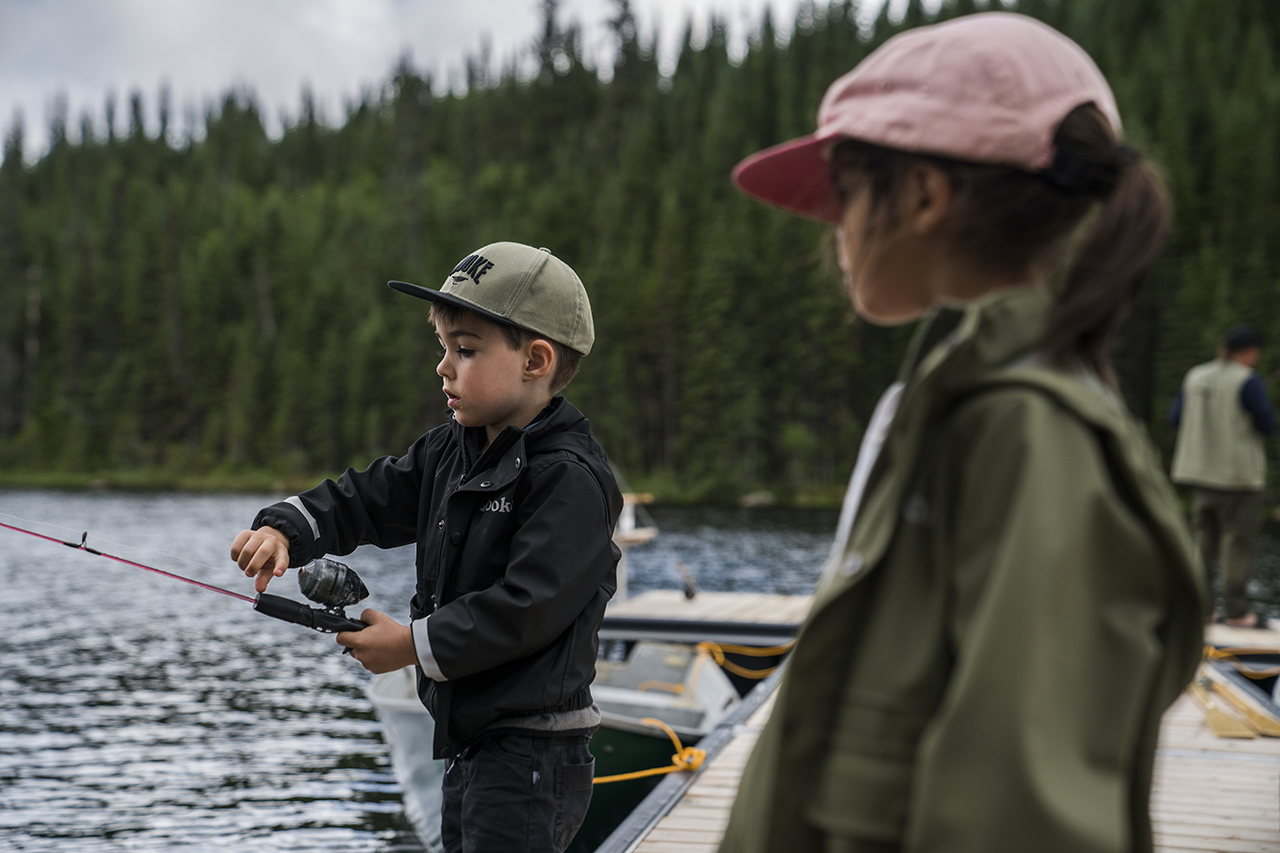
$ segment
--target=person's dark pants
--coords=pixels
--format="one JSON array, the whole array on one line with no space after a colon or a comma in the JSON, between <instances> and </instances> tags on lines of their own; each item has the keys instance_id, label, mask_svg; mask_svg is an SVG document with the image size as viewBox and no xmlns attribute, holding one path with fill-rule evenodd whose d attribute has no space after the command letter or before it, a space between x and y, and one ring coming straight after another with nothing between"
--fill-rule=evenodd
<instances>
[{"instance_id":1,"label":"person's dark pants","mask_svg":"<svg viewBox=\"0 0 1280 853\"><path fill-rule=\"evenodd\" d=\"M451 760L443 781L442 838L446 853L563 853L581 825L591 798L595 764L585 735L542 737L513 733L502 733L482 737L461 756Z\"/></svg>"},{"instance_id":2,"label":"person's dark pants","mask_svg":"<svg viewBox=\"0 0 1280 853\"><path fill-rule=\"evenodd\" d=\"M1252 576L1254 555L1262 520L1261 514L1263 493L1259 491L1227 491L1197 487L1192 490L1191 522L1197 546L1211 581L1218 572L1219 557L1222 561L1220 574L1224 617L1236 620L1248 614L1252 606L1247 591L1247 585Z\"/></svg>"}]
</instances>

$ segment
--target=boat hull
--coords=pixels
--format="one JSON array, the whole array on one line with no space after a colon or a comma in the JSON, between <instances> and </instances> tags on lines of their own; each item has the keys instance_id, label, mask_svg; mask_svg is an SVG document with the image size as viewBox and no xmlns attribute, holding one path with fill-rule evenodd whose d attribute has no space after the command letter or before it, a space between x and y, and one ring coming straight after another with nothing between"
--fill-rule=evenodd
<instances>
[{"instance_id":1,"label":"boat hull","mask_svg":"<svg viewBox=\"0 0 1280 853\"><path fill-rule=\"evenodd\" d=\"M581 828L565 853L592 853L653 789L661 782L662 776L656 775L594 786L591 803ZM624 774L640 769L670 765L673 747L666 735L659 732L653 734L628 731L603 726L591 737L590 748L596 762L596 777Z\"/></svg>"}]
</instances>

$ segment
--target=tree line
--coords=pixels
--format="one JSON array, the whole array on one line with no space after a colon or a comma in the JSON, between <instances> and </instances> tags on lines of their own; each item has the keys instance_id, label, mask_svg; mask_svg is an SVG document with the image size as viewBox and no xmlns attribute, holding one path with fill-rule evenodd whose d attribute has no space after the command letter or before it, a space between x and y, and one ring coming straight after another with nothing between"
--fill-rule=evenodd
<instances>
[{"instance_id":1,"label":"tree line","mask_svg":"<svg viewBox=\"0 0 1280 853\"><path fill-rule=\"evenodd\" d=\"M753 150L811 131L824 88L882 41L905 28L978 10L973 0L953 0L932 16L913 0L902 19L859 20L853 3L803 4L785 40L766 10L741 57L730 57L724 24L713 19L703 39L689 25L673 70L665 77L626 0L616 0L609 26L618 48L607 80L583 59L580 31L561 22L556 0L543 0L532 77L468 61L465 90L443 94L407 61L330 127L305 96L299 117L272 140L251 94L232 90L200 119L201 132L176 143L163 96L159 134L146 132L142 95L130 98L126 128L98 134L87 117L73 140L65 114L54 115L49 150L30 162L19 123L8 128L0 174L0 482L45 481L101 476L147 483L304 481L402 449L446 416L426 306L385 287L394 278L437 288L458 260L488 241L514 240L548 248L579 271L593 304L598 344L565 394L589 416L601 442L633 484L688 500L727 500L763 487L796 502L833 500L843 488L874 401L894 376L909 329L880 329L855 320L839 285L828 230L743 198L729 185L730 168ZM1249 321L1280 342L1277 313L1278 137L1280 5L1239 0L1023 0L1015 7L1062 30L1090 51L1115 88L1129 139L1165 169L1177 210L1173 236L1116 346L1118 371L1129 403L1167 450L1173 436L1160 420L1186 368L1209 357L1226 325Z\"/></svg>"}]
</instances>

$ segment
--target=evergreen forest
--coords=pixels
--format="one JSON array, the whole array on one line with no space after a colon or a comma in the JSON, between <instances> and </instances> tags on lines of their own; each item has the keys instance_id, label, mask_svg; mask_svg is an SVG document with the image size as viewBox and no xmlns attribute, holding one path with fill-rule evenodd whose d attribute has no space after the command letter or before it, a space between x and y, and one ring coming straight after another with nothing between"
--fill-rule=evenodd
<instances>
[{"instance_id":1,"label":"evergreen forest","mask_svg":"<svg viewBox=\"0 0 1280 853\"><path fill-rule=\"evenodd\" d=\"M243 488L300 486L407 446L446 417L427 305L386 288L392 278L438 288L458 260L489 241L514 240L548 248L579 271L592 300L598 343L565 395L591 418L594 431L630 484L667 500L730 501L761 488L800 505L837 501L853 465L864 423L895 370L911 329L882 329L855 320L840 287L828 230L739 196L728 180L734 163L762 147L810 132L825 87L883 40L909 26L975 11L975 0L949 0L934 15L912 0L901 19L859 19L851 2L804 5L787 27L762 17L743 56L731 57L722 23L689 30L672 71L664 74L627 1L616 0L610 30L618 48L608 74L583 62L580 30L561 22L556 0L542 0L543 27L529 36L535 72L470 60L464 86L447 93L405 61L338 122L322 122L304 92L299 116L273 139L251 92L230 91L185 135L174 131L169 99L134 93L104 133L86 116L74 134L64 110L53 118L48 151L32 157L19 122L6 129L0 177L0 483ZM1176 206L1173 236L1117 343L1116 361L1125 396L1168 455L1174 436L1162 419L1186 368L1212 357L1219 334L1232 323L1252 322L1276 345L1263 353L1264 375L1280 360L1280 200L1280 4L1250 0L1022 0L1011 8L1050 22L1089 50L1115 88L1130 142L1163 165Z\"/></svg>"}]
</instances>

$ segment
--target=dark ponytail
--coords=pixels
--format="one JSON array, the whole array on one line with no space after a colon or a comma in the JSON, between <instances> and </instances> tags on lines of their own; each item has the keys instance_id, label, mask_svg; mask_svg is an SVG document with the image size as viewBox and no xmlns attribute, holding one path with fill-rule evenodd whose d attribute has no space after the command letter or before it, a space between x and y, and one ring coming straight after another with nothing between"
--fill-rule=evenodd
<instances>
[{"instance_id":1,"label":"dark ponytail","mask_svg":"<svg viewBox=\"0 0 1280 853\"><path fill-rule=\"evenodd\" d=\"M832 151L833 181L841 198L859 186L872 193L866 236L889 234L897 225L893 202L913 163L924 159L948 174L955 192L955 204L944 234L976 267L1002 277L1025 275L1036 266L1059 271L1052 278L1058 298L1039 348L1048 362L1065 370L1088 365L1113 387L1115 383L1109 355L1114 332L1135 299L1142 280L1161 249L1170 221L1170 205L1163 183L1153 167L1132 149L1118 144L1106 119L1091 103L1073 109L1060 124L1054 138L1056 153L1052 165L1038 174L1000 165L971 163L891 149L852 139L841 140Z\"/></svg>"},{"instance_id":2,"label":"dark ponytail","mask_svg":"<svg viewBox=\"0 0 1280 853\"><path fill-rule=\"evenodd\" d=\"M1143 279L1162 248L1169 229L1172 208L1163 181L1152 165L1131 149L1115 145L1100 113L1090 106L1073 111L1061 125L1054 140L1060 153L1066 151L1115 174L1114 186L1108 190L1086 233L1077 236L1078 248L1070 258L1050 322L1040 346L1047 361L1065 369L1079 360L1096 370L1110 385L1116 384L1109 358L1114 333L1136 298Z\"/></svg>"}]
</instances>

